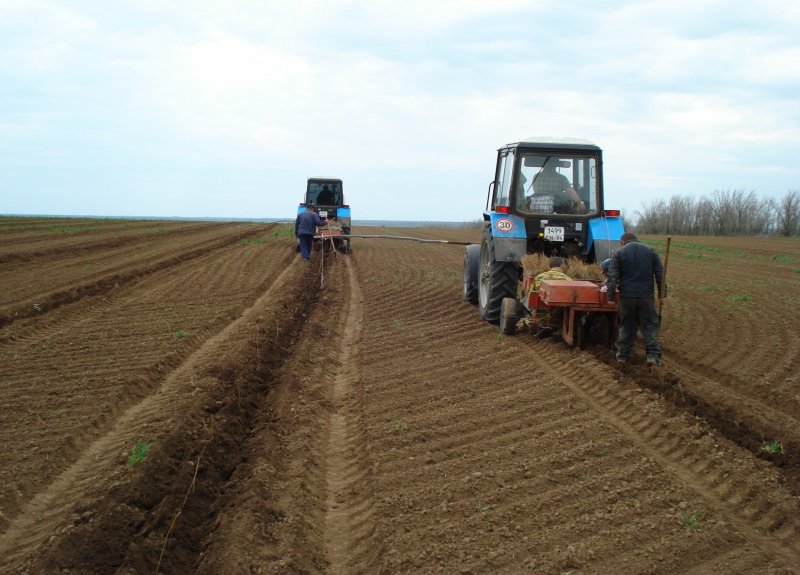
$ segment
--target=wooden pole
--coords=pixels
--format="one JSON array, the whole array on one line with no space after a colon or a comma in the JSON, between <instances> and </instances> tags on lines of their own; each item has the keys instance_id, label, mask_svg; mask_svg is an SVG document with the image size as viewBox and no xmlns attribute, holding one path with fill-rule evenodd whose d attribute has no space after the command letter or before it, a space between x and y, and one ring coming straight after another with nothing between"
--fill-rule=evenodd
<instances>
[{"instance_id":1,"label":"wooden pole","mask_svg":"<svg viewBox=\"0 0 800 575\"><path fill-rule=\"evenodd\" d=\"M667 236L666 249L664 261L664 268L663 272L661 285L659 287L659 308L658 315L660 321L662 313L663 300L666 295L666 285L669 256L671 240L671 236Z\"/></svg>"}]
</instances>

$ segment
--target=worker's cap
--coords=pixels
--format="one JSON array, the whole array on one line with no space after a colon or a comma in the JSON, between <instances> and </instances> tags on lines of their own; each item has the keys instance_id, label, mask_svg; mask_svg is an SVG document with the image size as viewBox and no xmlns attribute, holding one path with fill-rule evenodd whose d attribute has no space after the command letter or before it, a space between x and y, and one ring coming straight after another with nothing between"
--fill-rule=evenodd
<instances>
[{"instance_id":1,"label":"worker's cap","mask_svg":"<svg viewBox=\"0 0 800 575\"><path fill-rule=\"evenodd\" d=\"M608 258L601 263L601 271L604 273L608 273L608 272L610 268L611 260L612 262L611 258Z\"/></svg>"}]
</instances>

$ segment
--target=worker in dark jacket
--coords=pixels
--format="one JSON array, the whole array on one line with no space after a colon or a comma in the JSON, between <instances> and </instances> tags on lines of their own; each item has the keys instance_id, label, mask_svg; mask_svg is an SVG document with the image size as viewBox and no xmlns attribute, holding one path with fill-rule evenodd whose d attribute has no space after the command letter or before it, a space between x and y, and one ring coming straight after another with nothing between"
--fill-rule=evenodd
<instances>
[{"instance_id":1,"label":"worker in dark jacket","mask_svg":"<svg viewBox=\"0 0 800 575\"><path fill-rule=\"evenodd\" d=\"M619 362L625 363L635 342L637 333L640 329L645 341L647 364L660 366L662 353L658 340L660 320L655 307L654 292L654 282L662 303L666 297L663 282L663 266L660 258L654 249L638 241L634 233L623 233L620 242L622 247L613 257L609 266L607 289L608 302L614 302L618 286L620 295L619 316L619 334L616 344L617 352L616 357Z\"/></svg>"},{"instance_id":2,"label":"worker in dark jacket","mask_svg":"<svg viewBox=\"0 0 800 575\"><path fill-rule=\"evenodd\" d=\"M312 206L309 203L304 211L297 215L295 226L295 235L299 241L302 259L307 263L310 259L310 255L313 239L316 233L317 226L325 226L326 222L314 211Z\"/></svg>"}]
</instances>

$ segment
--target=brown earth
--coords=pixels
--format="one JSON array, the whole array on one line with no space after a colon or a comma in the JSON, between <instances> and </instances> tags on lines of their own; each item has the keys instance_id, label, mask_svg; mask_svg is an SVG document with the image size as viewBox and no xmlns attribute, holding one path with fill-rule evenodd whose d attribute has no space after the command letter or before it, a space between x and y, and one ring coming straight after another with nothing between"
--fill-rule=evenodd
<instances>
[{"instance_id":1,"label":"brown earth","mask_svg":"<svg viewBox=\"0 0 800 575\"><path fill-rule=\"evenodd\" d=\"M664 366L647 369L639 346L629 365L619 367L607 347L577 350L523 333L504 337L460 297L463 247L395 240L354 240L350 256L315 253L311 264L300 263L288 225L4 218L0 220L0 437L5 455L0 474L0 573L796 573L799 564L800 338L800 243L795 239L673 238L668 267L670 297L663 311ZM363 228L353 233L383 233L433 239L479 240L477 230ZM133 452L137 443L150 449L138 461ZM663 251L664 238L646 238Z\"/></svg>"}]
</instances>

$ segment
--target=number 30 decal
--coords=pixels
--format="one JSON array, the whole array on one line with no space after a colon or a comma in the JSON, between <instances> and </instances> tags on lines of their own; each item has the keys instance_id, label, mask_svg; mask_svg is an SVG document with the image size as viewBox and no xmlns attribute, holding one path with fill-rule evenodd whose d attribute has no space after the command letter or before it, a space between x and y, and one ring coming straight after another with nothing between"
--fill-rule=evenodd
<instances>
[{"instance_id":1,"label":"number 30 decal","mask_svg":"<svg viewBox=\"0 0 800 575\"><path fill-rule=\"evenodd\" d=\"M499 231L504 232L508 232L512 231L514 227L514 223L510 219L502 218L497 221L496 225Z\"/></svg>"}]
</instances>

